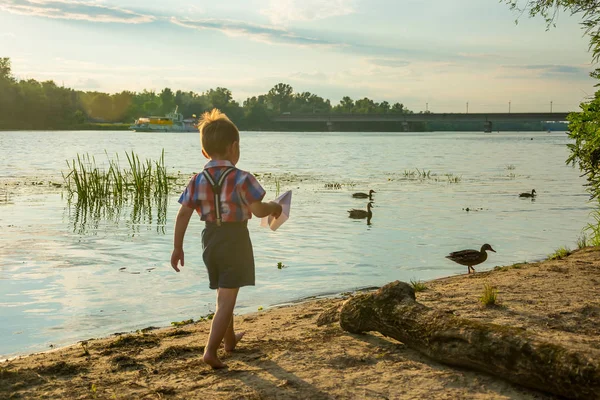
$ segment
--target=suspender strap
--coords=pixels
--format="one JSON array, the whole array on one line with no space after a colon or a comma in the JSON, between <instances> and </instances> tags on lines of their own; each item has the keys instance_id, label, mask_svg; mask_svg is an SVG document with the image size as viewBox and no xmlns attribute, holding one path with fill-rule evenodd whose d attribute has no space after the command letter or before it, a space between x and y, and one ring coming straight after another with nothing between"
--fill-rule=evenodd
<instances>
[{"instance_id":1,"label":"suspender strap","mask_svg":"<svg viewBox=\"0 0 600 400\"><path fill-rule=\"evenodd\" d=\"M217 226L221 226L222 219L221 200L221 196L222 186L228 174L236 169L232 167L229 167L222 173L217 182L210 174L207 169L203 170L203 174L210 184L212 188L214 196L215 206L216 222Z\"/></svg>"}]
</instances>

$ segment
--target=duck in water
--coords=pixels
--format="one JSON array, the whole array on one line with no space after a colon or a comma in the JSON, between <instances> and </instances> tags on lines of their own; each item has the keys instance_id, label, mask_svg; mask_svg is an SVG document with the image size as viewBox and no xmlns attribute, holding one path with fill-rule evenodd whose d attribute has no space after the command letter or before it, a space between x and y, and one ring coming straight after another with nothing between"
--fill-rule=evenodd
<instances>
[{"instance_id":1,"label":"duck in water","mask_svg":"<svg viewBox=\"0 0 600 400\"><path fill-rule=\"evenodd\" d=\"M349 216L349 218L358 219L362 219L367 218L369 221L372 217L372 213L371 208L372 208L372 204L370 201L367 205L367 209L366 211L361 209L354 209L348 210Z\"/></svg>"},{"instance_id":2,"label":"duck in water","mask_svg":"<svg viewBox=\"0 0 600 400\"><path fill-rule=\"evenodd\" d=\"M355 193L351 196L354 198L369 198L369 200L372 200L372 194L377 192L373 191L375 190L370 190L368 194L366 193L361 192Z\"/></svg>"},{"instance_id":3,"label":"duck in water","mask_svg":"<svg viewBox=\"0 0 600 400\"><path fill-rule=\"evenodd\" d=\"M521 193L520 192L519 197L524 198L532 198L536 196L536 192L534 188L531 192L532 193L524 192L526 193Z\"/></svg>"},{"instance_id":4,"label":"duck in water","mask_svg":"<svg viewBox=\"0 0 600 400\"><path fill-rule=\"evenodd\" d=\"M475 272L473 266L480 264L487 260L487 251L497 252L488 244L484 244L480 251L469 249L450 253L446 258L447 258L459 264L464 265L468 267L468 273Z\"/></svg>"}]
</instances>

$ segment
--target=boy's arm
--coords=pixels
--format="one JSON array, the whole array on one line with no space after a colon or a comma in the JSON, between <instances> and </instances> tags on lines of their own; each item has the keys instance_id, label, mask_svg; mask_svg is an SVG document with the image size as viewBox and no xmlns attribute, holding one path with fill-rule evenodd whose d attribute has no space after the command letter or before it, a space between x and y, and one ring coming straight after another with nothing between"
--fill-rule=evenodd
<instances>
[{"instance_id":1,"label":"boy's arm","mask_svg":"<svg viewBox=\"0 0 600 400\"><path fill-rule=\"evenodd\" d=\"M267 202L257 201L250 204L250 210L256 217L260 218L265 217L271 215L276 218L280 216L282 211L282 207L280 204L273 202Z\"/></svg>"},{"instance_id":2,"label":"boy's arm","mask_svg":"<svg viewBox=\"0 0 600 400\"><path fill-rule=\"evenodd\" d=\"M172 253L171 260L171 265L175 271L179 272L178 263L180 262L181 266L184 266L184 261L183 242L186 230L189 223L191 217L195 209L182 205L180 208L176 218L176 222L174 232L174 249Z\"/></svg>"}]
</instances>

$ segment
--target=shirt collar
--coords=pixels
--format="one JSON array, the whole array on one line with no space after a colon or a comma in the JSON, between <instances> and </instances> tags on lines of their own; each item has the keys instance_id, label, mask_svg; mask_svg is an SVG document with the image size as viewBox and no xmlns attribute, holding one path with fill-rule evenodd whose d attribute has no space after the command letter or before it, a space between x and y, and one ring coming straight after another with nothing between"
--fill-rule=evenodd
<instances>
[{"instance_id":1,"label":"shirt collar","mask_svg":"<svg viewBox=\"0 0 600 400\"><path fill-rule=\"evenodd\" d=\"M234 165L228 160L210 160L204 167L205 169L213 167L234 167Z\"/></svg>"}]
</instances>

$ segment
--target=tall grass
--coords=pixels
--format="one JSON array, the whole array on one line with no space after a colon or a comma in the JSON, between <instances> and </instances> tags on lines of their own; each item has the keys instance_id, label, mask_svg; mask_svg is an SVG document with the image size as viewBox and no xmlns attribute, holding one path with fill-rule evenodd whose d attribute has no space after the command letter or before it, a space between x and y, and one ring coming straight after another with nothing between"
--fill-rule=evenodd
<instances>
[{"instance_id":1,"label":"tall grass","mask_svg":"<svg viewBox=\"0 0 600 400\"><path fill-rule=\"evenodd\" d=\"M560 247L553 253L548 256L549 261L550 260L559 260L564 258L570 255L572 251L568 248L564 247Z\"/></svg>"},{"instance_id":2,"label":"tall grass","mask_svg":"<svg viewBox=\"0 0 600 400\"><path fill-rule=\"evenodd\" d=\"M596 210L591 213L594 223L590 223L584 228L586 239L586 246L600 246L600 210Z\"/></svg>"},{"instance_id":3,"label":"tall grass","mask_svg":"<svg viewBox=\"0 0 600 400\"><path fill-rule=\"evenodd\" d=\"M167 196L176 178L168 175L165 165L163 149L160 158L156 161L147 160L141 161L139 156L133 152L126 154L128 166L122 167L118 154L112 159L106 154L108 162L102 166L98 166L94 157L87 154L77 154L76 158L67 161L68 172L63 172L64 186L68 193L69 208L73 207L73 230L84 235L89 228L95 230L103 223L107 221L117 222L121 219L124 206L128 204L132 209L130 217L131 226L134 231L138 231L140 226L152 224L154 220L153 209L157 211L156 220L158 233L164 233L166 218Z\"/></svg>"},{"instance_id":4,"label":"tall grass","mask_svg":"<svg viewBox=\"0 0 600 400\"><path fill-rule=\"evenodd\" d=\"M492 286L491 285L486 283L484 286L484 290L479 300L485 307L494 306L498 304L498 294L497 289Z\"/></svg>"},{"instance_id":5,"label":"tall grass","mask_svg":"<svg viewBox=\"0 0 600 400\"><path fill-rule=\"evenodd\" d=\"M70 195L77 195L78 201L91 202L112 200L125 197L129 191L137 195L147 196L152 194L157 195L164 195L168 194L170 187L164 160L164 148L159 159L154 162L148 159L142 162L137 154L132 151L131 154L126 153L129 169L121 167L118 153L115 159L109 159L107 152L108 168L102 168L97 166L95 158L89 154L77 155L76 159L66 161L68 168L68 173L63 173L65 187Z\"/></svg>"}]
</instances>

